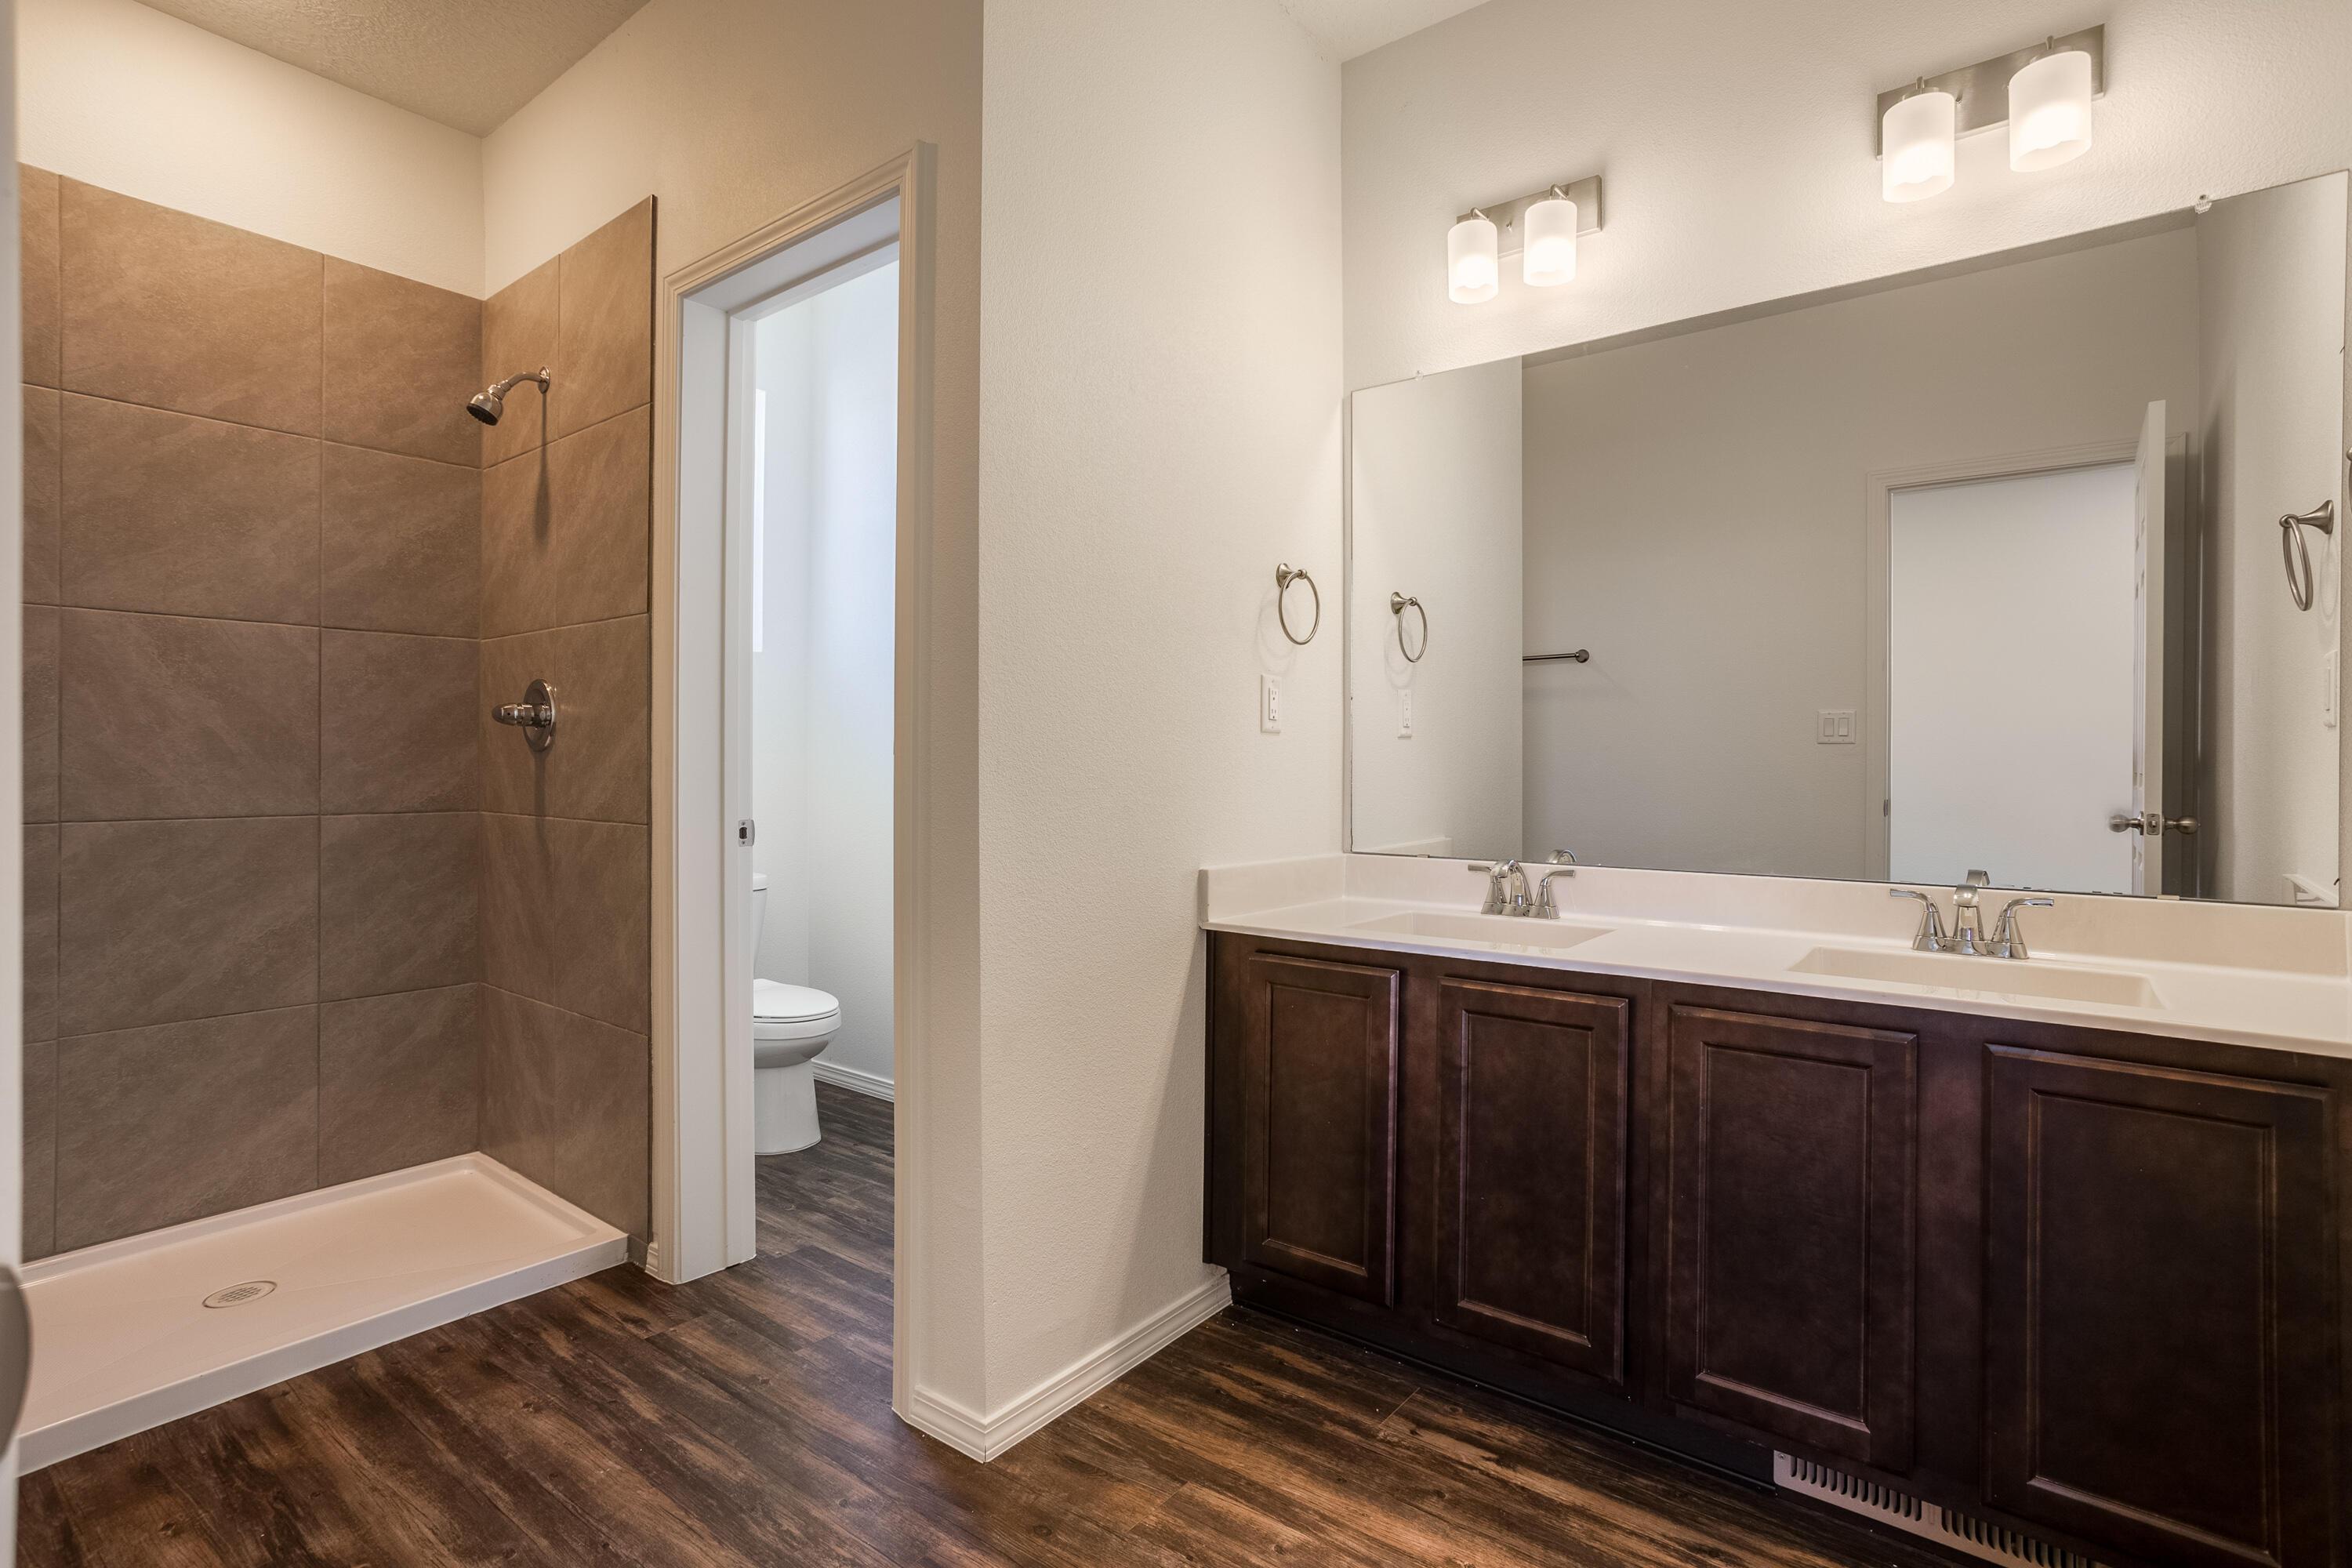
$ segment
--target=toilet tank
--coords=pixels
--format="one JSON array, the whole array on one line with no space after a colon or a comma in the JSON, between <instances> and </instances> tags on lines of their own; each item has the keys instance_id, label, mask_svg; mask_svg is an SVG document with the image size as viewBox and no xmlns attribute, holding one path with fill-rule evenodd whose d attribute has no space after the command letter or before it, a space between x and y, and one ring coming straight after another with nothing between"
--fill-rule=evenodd
<instances>
[{"instance_id":1,"label":"toilet tank","mask_svg":"<svg viewBox=\"0 0 2352 1568\"><path fill-rule=\"evenodd\" d=\"M768 889L768 877L763 873L754 872L752 876L752 898L754 924L753 949L755 965L763 932L765 904Z\"/></svg>"}]
</instances>

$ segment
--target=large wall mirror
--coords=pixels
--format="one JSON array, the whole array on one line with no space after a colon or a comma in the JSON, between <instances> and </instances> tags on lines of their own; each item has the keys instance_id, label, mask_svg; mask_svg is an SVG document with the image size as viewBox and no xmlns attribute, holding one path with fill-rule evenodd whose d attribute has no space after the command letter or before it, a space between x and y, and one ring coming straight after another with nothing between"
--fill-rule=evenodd
<instances>
[{"instance_id":1,"label":"large wall mirror","mask_svg":"<svg viewBox=\"0 0 2352 1568\"><path fill-rule=\"evenodd\" d=\"M1354 850L1707 871L1954 884L1977 868L2005 887L2336 907L2343 857L2339 711L2347 180L2341 173L2201 205L2197 210L1976 263L1355 393L1350 416L1349 840Z\"/></svg>"}]
</instances>

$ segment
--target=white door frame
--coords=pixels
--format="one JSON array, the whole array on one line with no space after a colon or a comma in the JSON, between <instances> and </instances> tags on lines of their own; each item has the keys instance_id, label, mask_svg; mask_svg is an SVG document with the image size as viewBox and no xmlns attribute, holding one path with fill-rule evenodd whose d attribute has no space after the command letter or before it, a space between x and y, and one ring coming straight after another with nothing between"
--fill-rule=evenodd
<instances>
[{"instance_id":1,"label":"white door frame","mask_svg":"<svg viewBox=\"0 0 2352 1568\"><path fill-rule=\"evenodd\" d=\"M663 279L658 290L653 503L653 1170L649 1271L679 1282L749 1258L755 1249L751 1128L749 918L727 913L749 908L750 853L737 842L726 780L727 697L741 707L742 674L730 687L723 606L743 568L724 559L730 541L749 558L743 529L728 529L724 414L733 315L875 248L878 219L893 205L900 265L896 592L894 941L896 1169L894 1284L894 1404L903 1403L915 1227L906 1213L919 1160L928 937L919 784L929 768L929 551L934 274L930 258L935 148L923 144Z\"/></svg>"},{"instance_id":2,"label":"white door frame","mask_svg":"<svg viewBox=\"0 0 2352 1568\"><path fill-rule=\"evenodd\" d=\"M1862 723L1865 774L1861 828L1865 879L1883 881L1890 879L1890 818L1885 808L1890 786L1890 647L1891 552L1889 531L1892 493L1901 489L2020 477L2134 461L2137 439L2121 439L2016 454L1981 457L1902 468L1871 471L1865 478L1865 601L1864 704ZM1951 628L1956 647L1966 653L1967 627Z\"/></svg>"}]
</instances>

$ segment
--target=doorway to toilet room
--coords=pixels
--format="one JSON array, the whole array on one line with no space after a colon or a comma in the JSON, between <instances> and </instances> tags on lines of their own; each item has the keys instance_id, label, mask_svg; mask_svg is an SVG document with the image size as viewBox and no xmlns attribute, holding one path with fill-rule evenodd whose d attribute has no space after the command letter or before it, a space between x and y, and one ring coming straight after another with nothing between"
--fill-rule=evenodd
<instances>
[{"instance_id":1,"label":"doorway to toilet room","mask_svg":"<svg viewBox=\"0 0 2352 1568\"><path fill-rule=\"evenodd\" d=\"M898 1091L914 1039L907 995L923 973L919 858L909 852L909 776L919 776L925 745L909 716L921 696L921 622L903 606L924 593L927 561L916 542L929 492L928 468L912 457L927 426L929 274L919 237L926 149L912 153L666 278L659 319L676 322L674 461L657 448L656 496L675 483L667 539L656 510L656 563L672 545L675 573L658 590L674 606L670 667L656 677L667 708L656 721L675 758L666 814L668 872L658 877L657 1014L669 1031L656 1056L655 1273L679 1282L759 1255L758 1192L785 1161L823 1158L817 1081L890 1103L894 1121L913 1113Z\"/></svg>"},{"instance_id":2,"label":"doorway to toilet room","mask_svg":"<svg viewBox=\"0 0 2352 1568\"><path fill-rule=\"evenodd\" d=\"M751 331L749 504L740 516L750 535L750 724L731 736L749 751L752 805L754 1148L762 1158L797 1152L820 1138L813 1084L818 1077L886 1099L892 1094L894 596L895 593L898 258L892 245L830 271L757 319Z\"/></svg>"}]
</instances>

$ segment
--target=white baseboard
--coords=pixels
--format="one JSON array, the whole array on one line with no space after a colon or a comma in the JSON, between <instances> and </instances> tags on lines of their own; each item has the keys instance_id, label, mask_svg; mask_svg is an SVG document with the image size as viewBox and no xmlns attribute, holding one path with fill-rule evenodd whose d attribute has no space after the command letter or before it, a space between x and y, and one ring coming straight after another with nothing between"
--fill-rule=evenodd
<instances>
[{"instance_id":1,"label":"white baseboard","mask_svg":"<svg viewBox=\"0 0 2352 1568\"><path fill-rule=\"evenodd\" d=\"M896 1096L892 1079L820 1058L813 1064L814 1076L819 1080L886 1101L892 1101Z\"/></svg>"},{"instance_id":2,"label":"white baseboard","mask_svg":"<svg viewBox=\"0 0 2352 1568\"><path fill-rule=\"evenodd\" d=\"M1230 1278L1221 1273L1148 1320L1040 1382L992 1416L982 1417L960 1403L916 1387L900 1415L910 1425L982 1463L999 1456L1232 1304Z\"/></svg>"}]
</instances>

